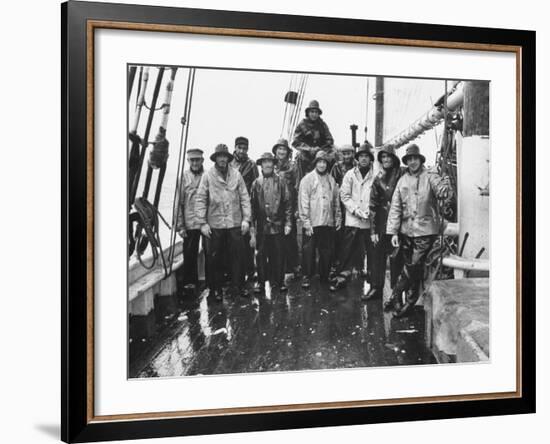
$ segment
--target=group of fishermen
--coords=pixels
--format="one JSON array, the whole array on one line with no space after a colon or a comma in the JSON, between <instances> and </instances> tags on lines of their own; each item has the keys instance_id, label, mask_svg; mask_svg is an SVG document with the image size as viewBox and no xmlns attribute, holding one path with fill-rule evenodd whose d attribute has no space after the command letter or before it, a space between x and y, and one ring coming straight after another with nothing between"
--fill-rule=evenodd
<instances>
[{"instance_id":1,"label":"group of fishermen","mask_svg":"<svg viewBox=\"0 0 550 444\"><path fill-rule=\"evenodd\" d=\"M286 292L285 273L302 274L302 288L308 289L317 270L322 283L328 284L333 292L346 286L357 269L370 284L370 289L362 299L381 297L385 283L387 256L398 250L402 265L396 275L391 297L384 308L400 317L410 312L418 299L426 257L440 232L443 221L438 200L449 198L450 188L448 181L424 166L425 158L415 144L408 146L401 163L392 148L381 148L376 157L382 168L378 174L373 174L374 157L371 144L365 141L357 150L351 145L343 145L336 152L333 139L317 101L313 100L305 110L306 116L295 129L292 146L297 152L296 160L292 160L292 149L287 140L280 139L254 163L248 156L249 140L244 137L237 137L233 154L225 144L218 144L210 157L215 166L204 172L203 150L197 149L188 150L189 169L184 172L181 188L177 230L184 240L184 257L183 272L185 283L192 286L198 284L197 259L201 235L206 255L206 282L213 297L219 301L223 298L222 288L229 279L231 295L248 296L246 281L254 282L254 292L263 293L266 282L281 292ZM298 220L302 228L301 251L298 245ZM302 257L300 268L299 251Z\"/></svg>"}]
</instances>

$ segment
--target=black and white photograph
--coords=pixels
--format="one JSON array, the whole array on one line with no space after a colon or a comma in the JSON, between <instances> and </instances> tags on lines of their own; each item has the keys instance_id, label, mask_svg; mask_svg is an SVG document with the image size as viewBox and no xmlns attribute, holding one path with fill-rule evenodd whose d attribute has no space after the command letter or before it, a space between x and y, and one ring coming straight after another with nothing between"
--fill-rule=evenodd
<instances>
[{"instance_id":1,"label":"black and white photograph","mask_svg":"<svg viewBox=\"0 0 550 444\"><path fill-rule=\"evenodd\" d=\"M487 364L491 359L490 284L491 82L485 79L400 77L338 72L296 72L196 66L155 65L135 62L127 65L127 128L127 170L119 173L127 176L127 298L128 379L356 369L421 365Z\"/></svg>"}]
</instances>

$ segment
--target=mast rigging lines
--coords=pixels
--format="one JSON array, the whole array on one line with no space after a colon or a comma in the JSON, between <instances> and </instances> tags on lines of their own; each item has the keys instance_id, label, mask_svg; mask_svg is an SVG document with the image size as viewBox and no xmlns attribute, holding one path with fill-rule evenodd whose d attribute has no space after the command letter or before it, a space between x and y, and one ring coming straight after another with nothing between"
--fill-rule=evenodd
<instances>
[{"instance_id":1,"label":"mast rigging lines","mask_svg":"<svg viewBox=\"0 0 550 444\"><path fill-rule=\"evenodd\" d=\"M177 235L176 229L178 214L178 203L180 198L182 177L184 169L196 70L190 67L187 79L187 88L183 113L181 120L182 127L179 148L176 181L172 205L172 222L170 226L158 209L168 156L168 142L166 135L177 68L171 68L170 78L166 84L164 100L160 107L156 107L165 68L159 67L152 99L149 107L145 103L145 96L149 75L149 67L139 69L140 81L138 87L135 113L129 137L132 144L129 162L129 207L136 211L130 213L129 224L129 253L137 252L139 262L147 269L153 268L160 255L165 276L171 275L174 260ZM145 183L143 188L142 197L135 199L146 152L150 143L154 146L150 152ZM162 247L159 230L159 216L170 231L170 244L166 258ZM163 110L160 120L159 128L154 142L148 142L155 111ZM149 111L143 140L138 136L137 131L144 105ZM159 170L153 204L147 201L154 168ZM151 247L153 261L150 265L143 264L142 255L149 244ZM132 237L133 225L136 221L135 233Z\"/></svg>"},{"instance_id":2,"label":"mast rigging lines","mask_svg":"<svg viewBox=\"0 0 550 444\"><path fill-rule=\"evenodd\" d=\"M285 106L281 130L280 137L285 137L290 142L295 128L298 122L301 112L304 97L309 77L309 74L293 74L290 80L289 88L284 98Z\"/></svg>"}]
</instances>

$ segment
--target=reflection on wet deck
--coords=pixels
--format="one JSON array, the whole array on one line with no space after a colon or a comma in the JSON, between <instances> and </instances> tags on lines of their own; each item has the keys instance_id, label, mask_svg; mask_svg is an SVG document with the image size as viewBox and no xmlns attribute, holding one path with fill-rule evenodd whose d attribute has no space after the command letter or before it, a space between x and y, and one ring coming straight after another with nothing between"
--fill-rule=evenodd
<instances>
[{"instance_id":1,"label":"reflection on wet deck","mask_svg":"<svg viewBox=\"0 0 550 444\"><path fill-rule=\"evenodd\" d=\"M421 364L434 362L430 353L424 346L424 311L420 306L410 317L398 320L383 312L381 299L364 302L359 298L369 288L362 280L355 280L345 289L332 294L326 286L313 279L311 288L307 291L302 290L298 282L292 282L286 294L274 293L248 299L224 297L224 302L214 302L207 297L208 290L198 295L182 295L182 311L151 341L130 344L129 377L169 377L187 375L328 369ZM385 289L385 297L389 297L389 289Z\"/></svg>"}]
</instances>

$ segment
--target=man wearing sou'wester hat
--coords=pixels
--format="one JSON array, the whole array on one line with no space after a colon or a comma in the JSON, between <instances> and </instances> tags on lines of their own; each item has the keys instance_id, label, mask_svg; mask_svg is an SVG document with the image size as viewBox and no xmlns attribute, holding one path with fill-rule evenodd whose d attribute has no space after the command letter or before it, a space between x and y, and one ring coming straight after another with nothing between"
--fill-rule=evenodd
<instances>
[{"instance_id":1,"label":"man wearing sou'wester hat","mask_svg":"<svg viewBox=\"0 0 550 444\"><path fill-rule=\"evenodd\" d=\"M299 255L297 235L297 222L298 180L298 173L296 163L291 158L292 151L286 139L280 138L271 149L277 160L275 167L275 173L285 180L289 191L291 207L291 232L283 238L284 269L286 273L293 273L295 277L299 274Z\"/></svg>"},{"instance_id":2,"label":"man wearing sou'wester hat","mask_svg":"<svg viewBox=\"0 0 550 444\"><path fill-rule=\"evenodd\" d=\"M393 247L401 246L404 262L404 266L393 289L392 296L394 303L395 316L399 317L404 316L411 312L419 297L420 284L423 277L426 258L437 236L441 231L443 216L439 210L438 200L448 199L450 192L449 182L434 171L429 171L424 165L426 159L420 152L418 145L412 144L407 147L406 152L402 159L408 167L397 183L392 199L387 222L386 233L392 236L391 241ZM405 305L401 305L402 292L407 292Z\"/></svg>"},{"instance_id":3,"label":"man wearing sou'wester hat","mask_svg":"<svg viewBox=\"0 0 550 444\"><path fill-rule=\"evenodd\" d=\"M382 296L385 280L387 259L392 249L390 236L386 234L386 224L389 210L394 192L398 181L407 168L400 166L400 160L391 146L384 146L378 151L377 159L382 168L373 181L369 203L371 226L371 240L374 246L371 282L371 288L367 294L366 299ZM392 255L390 261L391 275L391 286L393 286L400 270L400 261L401 255ZM394 300L390 299L385 305L386 311L394 308Z\"/></svg>"},{"instance_id":4,"label":"man wearing sou'wester hat","mask_svg":"<svg viewBox=\"0 0 550 444\"><path fill-rule=\"evenodd\" d=\"M312 100L309 104L305 111L306 116L297 126L294 132L292 144L299 152L296 158L300 180L313 169L313 165L316 153L320 150L324 150L329 169L334 161L334 139L326 123L321 117L322 111L317 100Z\"/></svg>"},{"instance_id":5,"label":"man wearing sou'wester hat","mask_svg":"<svg viewBox=\"0 0 550 444\"><path fill-rule=\"evenodd\" d=\"M342 182L344 177L347 172L355 167L357 163L355 159L355 147L350 144L345 144L337 148L337 150L341 158L341 160L336 161L331 170L330 173L337 183L338 187L342 187ZM338 269L340 254L340 249L342 246L343 235L345 230L340 230L335 236L335 244L333 250L333 258L332 262L335 269ZM342 226L345 227L345 208L343 202L340 203L342 216Z\"/></svg>"},{"instance_id":6,"label":"man wearing sou'wester hat","mask_svg":"<svg viewBox=\"0 0 550 444\"><path fill-rule=\"evenodd\" d=\"M319 273L321 282L328 282L331 254L332 239L335 229L339 230L341 226L341 214L339 202L339 190L334 178L328 174L328 164L327 155L322 151L318 151L313 163L314 170L307 174L300 183L299 190L299 215L303 225L303 244L302 267L303 273L302 288L310 288L310 279L315 273L316 252L319 254Z\"/></svg>"},{"instance_id":7,"label":"man wearing sou'wester hat","mask_svg":"<svg viewBox=\"0 0 550 444\"><path fill-rule=\"evenodd\" d=\"M258 176L258 169L256 163L248 157L249 143L249 139L243 136L239 136L235 138L234 157L230 164L230 166L238 170L243 178L248 192L250 195L252 183ZM250 281L254 274L254 249L250 247L250 233L244 234L244 247L243 270ZM226 250L226 266L229 267L233 259L230 249Z\"/></svg>"},{"instance_id":8,"label":"man wearing sou'wester hat","mask_svg":"<svg viewBox=\"0 0 550 444\"><path fill-rule=\"evenodd\" d=\"M196 215L201 227L201 231L207 240L207 263L210 291L218 301L222 299L223 268L225 246L229 248L235 260L231 260L231 292L234 294L238 292L243 296L248 296L244 286L244 275L242 269L242 262L244 242L242 236L248 232L251 217L250 198L243 179L239 171L229 166L229 162L234 158L225 144L218 144L210 158L215 163L213 167L203 175L196 195Z\"/></svg>"},{"instance_id":9,"label":"man wearing sou'wester hat","mask_svg":"<svg viewBox=\"0 0 550 444\"><path fill-rule=\"evenodd\" d=\"M367 260L367 270L371 270L373 250L370 237L369 200L373 178L372 164L374 157L369 143L363 143L356 153L357 166L347 172L344 177L340 191L340 197L346 211L344 231L342 237L337 275L332 281L331 290L334 291L345 286L352 273L352 269L358 257L362 269L366 256ZM367 271L367 281L371 274Z\"/></svg>"},{"instance_id":10,"label":"man wearing sou'wester hat","mask_svg":"<svg viewBox=\"0 0 550 444\"><path fill-rule=\"evenodd\" d=\"M264 289L267 280L273 289L277 285L282 293L287 290L284 280L284 274L283 237L289 236L291 229L291 205L289 191L285 180L274 172L274 167L278 160L269 152L264 154L256 161L261 167L261 175L253 182L251 190L252 224L251 231L251 246L256 246L257 250L258 279L255 284L254 291L260 294Z\"/></svg>"}]
</instances>

